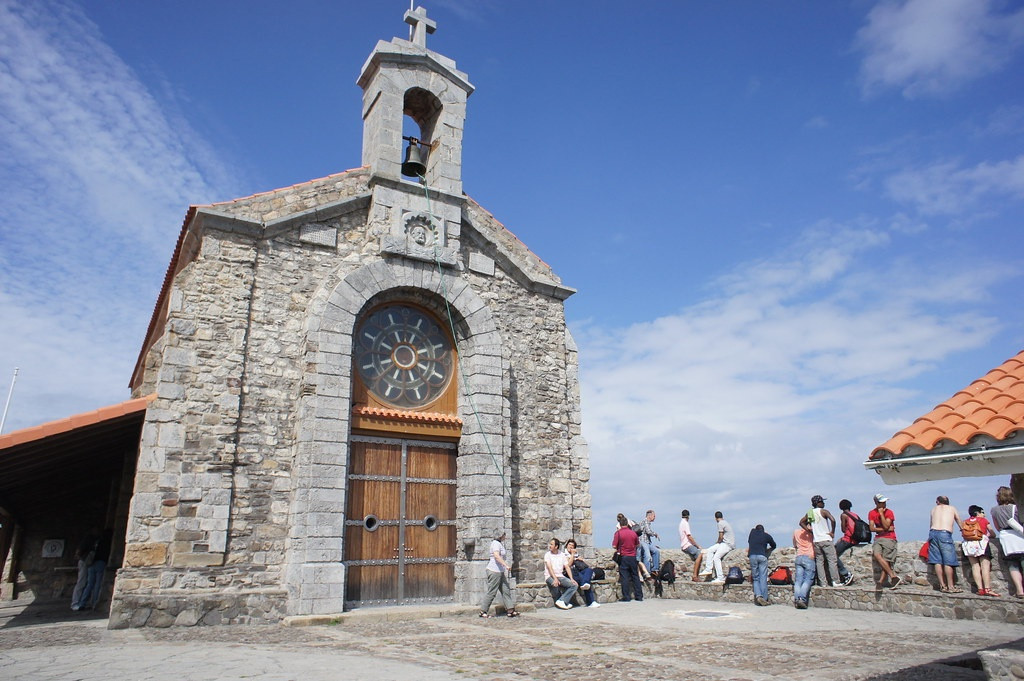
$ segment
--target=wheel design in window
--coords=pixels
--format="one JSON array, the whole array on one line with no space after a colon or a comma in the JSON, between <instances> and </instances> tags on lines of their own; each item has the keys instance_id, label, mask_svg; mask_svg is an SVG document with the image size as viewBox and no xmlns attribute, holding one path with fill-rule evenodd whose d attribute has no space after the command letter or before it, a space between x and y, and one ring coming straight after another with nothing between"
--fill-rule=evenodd
<instances>
[{"instance_id":1,"label":"wheel design in window","mask_svg":"<svg viewBox=\"0 0 1024 681\"><path fill-rule=\"evenodd\" d=\"M375 397L388 404L402 408L412 408L426 405L440 396L448 385L453 371L453 355L451 343L442 328L422 311L408 305L388 305L373 312L360 323L356 336L356 367L366 386Z\"/></svg>"}]
</instances>

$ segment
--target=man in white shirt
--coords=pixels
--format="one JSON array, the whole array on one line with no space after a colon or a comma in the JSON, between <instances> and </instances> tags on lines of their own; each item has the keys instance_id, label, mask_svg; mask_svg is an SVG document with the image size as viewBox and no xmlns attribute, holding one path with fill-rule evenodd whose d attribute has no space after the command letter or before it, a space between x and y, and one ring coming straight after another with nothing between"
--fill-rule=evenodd
<instances>
[{"instance_id":1,"label":"man in white shirt","mask_svg":"<svg viewBox=\"0 0 1024 681\"><path fill-rule=\"evenodd\" d=\"M572 577L571 569L566 560L566 555L560 551L560 541L553 537L548 544L548 552L544 554L545 572L545 581L558 608L565 610L572 608L571 600L578 588L578 584Z\"/></svg>"}]
</instances>

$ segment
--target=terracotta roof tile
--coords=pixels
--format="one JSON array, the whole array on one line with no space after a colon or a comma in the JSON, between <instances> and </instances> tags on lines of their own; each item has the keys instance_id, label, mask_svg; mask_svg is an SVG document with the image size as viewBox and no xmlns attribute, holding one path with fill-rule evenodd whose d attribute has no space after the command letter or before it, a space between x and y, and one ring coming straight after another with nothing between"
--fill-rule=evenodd
<instances>
[{"instance_id":1,"label":"terracotta roof tile","mask_svg":"<svg viewBox=\"0 0 1024 681\"><path fill-rule=\"evenodd\" d=\"M436 412L425 412L380 408L359 405L353 408L353 414L406 421L416 421L432 423L462 424L461 419L453 415Z\"/></svg>"},{"instance_id":2,"label":"terracotta roof tile","mask_svg":"<svg viewBox=\"0 0 1024 681\"><path fill-rule=\"evenodd\" d=\"M145 411L149 404L156 398L156 393L143 397L129 400L113 405L35 426L19 430L0 436L0 450L67 432L140 411Z\"/></svg>"},{"instance_id":3,"label":"terracotta roof tile","mask_svg":"<svg viewBox=\"0 0 1024 681\"><path fill-rule=\"evenodd\" d=\"M1015 356L990 371L917 420L910 426L895 433L892 438L875 449L869 458L873 460L904 455L912 447L929 450L947 440L962 446L981 434L999 441L1012 436L1024 428L1024 350Z\"/></svg>"}]
</instances>

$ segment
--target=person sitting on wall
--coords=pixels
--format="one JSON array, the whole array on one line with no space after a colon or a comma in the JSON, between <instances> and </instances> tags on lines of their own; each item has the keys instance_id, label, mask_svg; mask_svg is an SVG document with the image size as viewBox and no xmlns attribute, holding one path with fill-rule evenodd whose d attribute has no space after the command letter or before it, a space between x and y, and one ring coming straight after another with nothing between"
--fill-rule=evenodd
<instances>
[{"instance_id":1,"label":"person sitting on wall","mask_svg":"<svg viewBox=\"0 0 1024 681\"><path fill-rule=\"evenodd\" d=\"M716 543L707 549L707 558L712 563L706 566L699 574L705 576L713 573L712 584L725 584L725 576L721 560L735 547L735 536L732 527L725 519L722 511L716 511L714 515L718 529L718 538Z\"/></svg>"},{"instance_id":2,"label":"person sitting on wall","mask_svg":"<svg viewBox=\"0 0 1024 681\"><path fill-rule=\"evenodd\" d=\"M576 539L568 539L565 544L566 561L572 571L572 577L578 584L586 606L595 608L600 606L596 599L592 585L594 570L584 561L578 555Z\"/></svg>"},{"instance_id":3,"label":"person sitting on wall","mask_svg":"<svg viewBox=\"0 0 1024 681\"><path fill-rule=\"evenodd\" d=\"M572 608L571 600L578 588L578 583L573 579L571 570L566 560L566 555L560 551L560 541L556 538L552 538L549 543L547 552L544 556L546 583L550 591L556 607L565 610Z\"/></svg>"},{"instance_id":4,"label":"person sitting on wall","mask_svg":"<svg viewBox=\"0 0 1024 681\"><path fill-rule=\"evenodd\" d=\"M701 557L701 548L692 535L689 520L690 513L687 509L683 509L681 513L681 519L679 525L680 548L685 553L694 561L694 569L693 580L697 582L697 575L699 571L699 566L698 562Z\"/></svg>"},{"instance_id":5,"label":"person sitting on wall","mask_svg":"<svg viewBox=\"0 0 1024 681\"><path fill-rule=\"evenodd\" d=\"M880 575L877 582L877 589L881 591L885 578L889 579L889 588L894 589L900 585L902 580L893 570L892 565L896 560L898 545L894 525L894 514L887 506L887 497L882 493L874 495L875 509L869 512L868 520L871 531L876 534L873 546L873 559L880 569Z\"/></svg>"}]
</instances>

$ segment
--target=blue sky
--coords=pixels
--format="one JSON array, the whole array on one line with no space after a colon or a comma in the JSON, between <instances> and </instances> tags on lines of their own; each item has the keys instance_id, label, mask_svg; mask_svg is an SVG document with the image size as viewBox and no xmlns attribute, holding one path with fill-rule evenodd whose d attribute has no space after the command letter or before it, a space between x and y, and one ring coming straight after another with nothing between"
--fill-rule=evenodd
<instances>
[{"instance_id":1,"label":"blue sky","mask_svg":"<svg viewBox=\"0 0 1024 681\"><path fill-rule=\"evenodd\" d=\"M1024 347L1019 246L1024 189L1024 12L1018 3L977 0L925 0L767 3L739 2L555 3L439 0L425 5L439 25L428 46L456 60L478 89L469 100L464 149L464 188L579 291L565 306L581 352L584 429L590 442L596 541L607 545L615 512L637 515L652 506L670 547L680 507L692 510L698 541L712 541L711 513L721 508L742 535L757 521L784 537L816 492L865 512L882 481L860 465L874 446ZM360 165L359 70L377 40L406 35L405 2L68 2L0 0L0 384L6 389L15 366L20 368L5 432L122 400L187 205L224 200L305 181ZM923 538L935 494L946 493L956 505L989 504L999 479L982 478L887 488L902 538Z\"/></svg>"}]
</instances>

